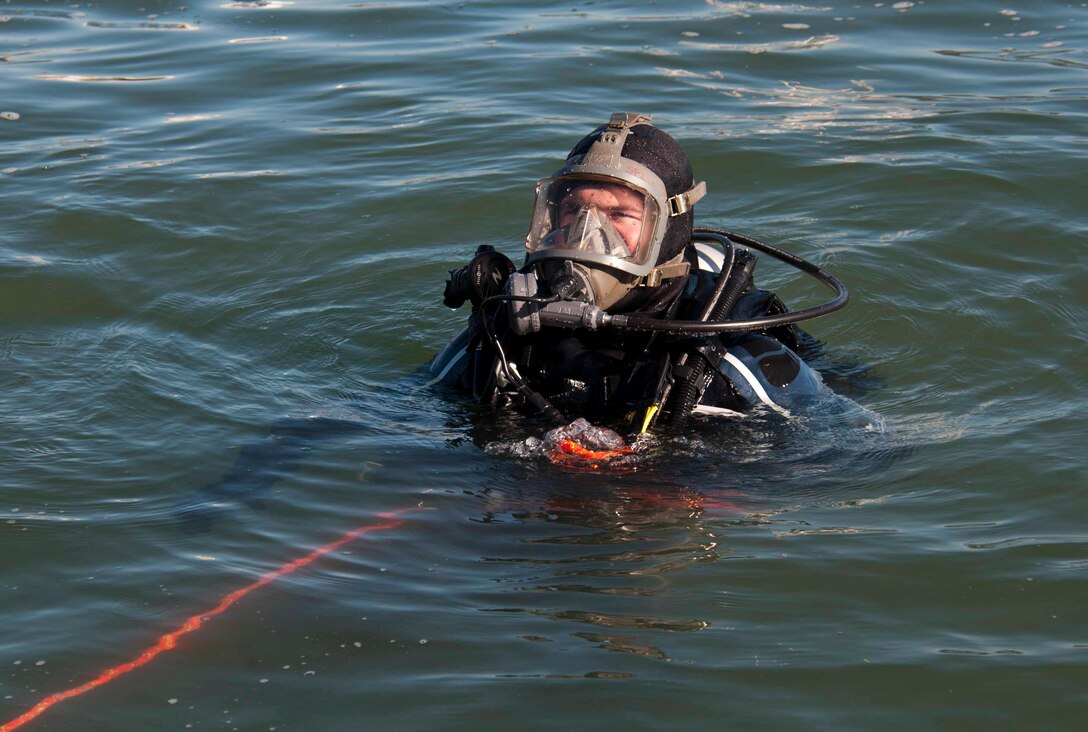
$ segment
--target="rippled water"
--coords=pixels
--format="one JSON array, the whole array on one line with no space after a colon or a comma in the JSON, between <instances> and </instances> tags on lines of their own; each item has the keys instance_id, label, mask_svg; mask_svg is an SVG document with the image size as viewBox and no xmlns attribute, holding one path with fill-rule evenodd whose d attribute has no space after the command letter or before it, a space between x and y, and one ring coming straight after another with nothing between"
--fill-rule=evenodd
<instances>
[{"instance_id":1,"label":"rippled water","mask_svg":"<svg viewBox=\"0 0 1088 732\"><path fill-rule=\"evenodd\" d=\"M389 511L409 509L402 524L367 534L241 598L150 663L43 712L26 729L615 729L1078 729L1088 694L1085 462L1088 11L1084 2L767 3L684 0L676 2L147 2L4 2L0 17L0 723L137 655L232 592ZM415 370L455 333L466 314L441 307L443 277L486 241L517 257L536 179L549 175L575 140L616 110L647 112L684 144L710 190L697 219L782 245L827 267L851 286L852 306L809 327L827 345L819 366L859 412L708 426L650 452L634 469L583 471L484 445L539 435L539 426L505 424L425 389ZM220 481L240 455L281 440L293 455L274 486ZM764 260L758 275L798 306L823 296L819 288ZM318 440L267 434L277 420L316 415L335 428Z\"/></svg>"}]
</instances>

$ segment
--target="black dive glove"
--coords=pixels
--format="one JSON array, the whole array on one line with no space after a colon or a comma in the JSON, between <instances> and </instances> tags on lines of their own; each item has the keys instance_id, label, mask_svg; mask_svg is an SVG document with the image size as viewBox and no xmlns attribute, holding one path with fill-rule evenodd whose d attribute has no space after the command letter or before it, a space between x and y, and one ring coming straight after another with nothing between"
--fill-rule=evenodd
<instances>
[{"instance_id":1,"label":"black dive glove","mask_svg":"<svg viewBox=\"0 0 1088 732\"><path fill-rule=\"evenodd\" d=\"M494 247L485 244L479 246L473 259L468 265L456 270L450 270L443 296L443 303L450 308L459 308L467 300L471 301L474 307L479 306L486 298L500 293L507 279L516 269L512 261L502 253L495 251Z\"/></svg>"}]
</instances>

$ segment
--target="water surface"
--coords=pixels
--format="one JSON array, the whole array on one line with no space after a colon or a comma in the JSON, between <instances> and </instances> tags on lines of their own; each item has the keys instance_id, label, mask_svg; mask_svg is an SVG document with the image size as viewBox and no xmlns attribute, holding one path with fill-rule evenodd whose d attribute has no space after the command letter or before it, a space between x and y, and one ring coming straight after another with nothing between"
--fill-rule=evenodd
<instances>
[{"instance_id":1,"label":"water surface","mask_svg":"<svg viewBox=\"0 0 1088 732\"><path fill-rule=\"evenodd\" d=\"M632 729L1077 729L1088 686L1085 422L1088 11L1082 2L759 3L688 0L667 3L303 2L7 2L0 6L0 643L0 722L133 656L226 594L389 510L419 506L399 528L372 534L250 595L149 665L48 711L26 729L457 730ZM828 382L882 420L883 431L833 416L706 426L628 471L582 471L483 450L510 429L423 387L415 371L457 331L466 314L441 307L443 277L485 241L518 258L537 179L550 175L577 138L618 110L646 112L684 144L709 189L697 219L779 244L828 268L851 286L851 307L808 326L824 343ZM297 465L268 489L203 494L279 419L312 415L358 426L297 447ZM765 260L756 273L798 306L824 296L819 287ZM178 508L212 494L217 511L201 526L184 522Z\"/></svg>"}]
</instances>

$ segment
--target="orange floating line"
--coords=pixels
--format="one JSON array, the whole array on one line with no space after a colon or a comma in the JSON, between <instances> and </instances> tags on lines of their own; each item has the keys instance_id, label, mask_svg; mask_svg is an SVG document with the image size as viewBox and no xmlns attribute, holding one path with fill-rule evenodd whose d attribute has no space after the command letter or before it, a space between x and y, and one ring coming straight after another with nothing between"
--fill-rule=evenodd
<instances>
[{"instance_id":1,"label":"orange floating line","mask_svg":"<svg viewBox=\"0 0 1088 732\"><path fill-rule=\"evenodd\" d=\"M124 674L146 665L161 653L175 648L180 637L197 630L208 620L224 612L239 600L257 589L310 564L317 559L370 532L395 528L404 523L405 519L397 517L415 508L406 508L377 515L385 520L381 523L360 526L346 533L336 540L320 547L305 555L264 574L256 581L224 596L218 605L208 611L191 616L177 629L161 636L155 644L145 650L132 660L107 669L91 680L81 685L49 695L19 716L0 726L0 732L11 732L31 721L53 706L63 701L83 694L107 683Z\"/></svg>"}]
</instances>

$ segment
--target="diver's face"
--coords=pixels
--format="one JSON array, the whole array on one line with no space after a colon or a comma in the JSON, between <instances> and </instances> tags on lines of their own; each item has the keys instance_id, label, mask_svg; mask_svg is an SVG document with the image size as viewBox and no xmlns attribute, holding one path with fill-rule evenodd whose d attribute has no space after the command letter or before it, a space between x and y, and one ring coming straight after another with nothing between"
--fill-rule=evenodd
<instances>
[{"instance_id":1,"label":"diver's face","mask_svg":"<svg viewBox=\"0 0 1088 732\"><path fill-rule=\"evenodd\" d=\"M580 209L585 208L595 208L604 219L610 222L623 239L630 254L634 254L641 238L644 218L645 198L641 195L620 185L605 183L592 183L578 186L564 195L558 206L559 227L564 228L572 224Z\"/></svg>"}]
</instances>

